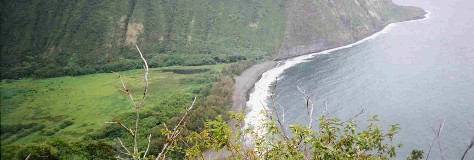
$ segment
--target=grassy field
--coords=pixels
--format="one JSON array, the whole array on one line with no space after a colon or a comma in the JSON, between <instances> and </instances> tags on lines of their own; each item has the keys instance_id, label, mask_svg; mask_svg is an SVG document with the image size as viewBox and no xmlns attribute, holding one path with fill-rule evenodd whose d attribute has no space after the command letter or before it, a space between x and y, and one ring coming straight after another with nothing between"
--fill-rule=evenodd
<instances>
[{"instance_id":1,"label":"grassy field","mask_svg":"<svg viewBox=\"0 0 474 160\"><path fill-rule=\"evenodd\" d=\"M106 121L113 121L116 117L133 111L132 105L128 97L121 89L121 84L117 76L112 73L103 73L76 77L63 77L34 80L36 79L6 80L1 81L1 112L2 144L15 143L25 143L37 140L56 138L67 140L79 140L89 134L94 133L109 124L105 124ZM159 113L164 118L169 117L184 110L185 105L189 104L194 96L200 96L209 90L212 82L216 80L220 72L226 65L210 65L206 66L180 67L167 67L150 69L149 78L149 94L144 108L144 112L152 110ZM129 89L137 100L141 97L143 86L143 70L129 70L120 73ZM159 116L149 122L160 121Z\"/></svg>"}]
</instances>

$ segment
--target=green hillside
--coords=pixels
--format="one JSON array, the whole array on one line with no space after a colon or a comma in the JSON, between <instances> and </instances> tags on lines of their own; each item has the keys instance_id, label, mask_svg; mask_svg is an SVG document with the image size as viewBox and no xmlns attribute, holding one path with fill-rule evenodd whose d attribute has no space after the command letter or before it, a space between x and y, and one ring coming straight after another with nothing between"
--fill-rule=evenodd
<instances>
[{"instance_id":1,"label":"green hillside","mask_svg":"<svg viewBox=\"0 0 474 160\"><path fill-rule=\"evenodd\" d=\"M54 77L68 75L79 75L141 68L140 63L133 51L133 45L139 45L145 53L151 67L179 65L199 65L234 62L247 59L278 58L285 58L330 48L356 41L379 30L389 23L423 17L425 11L414 7L401 7L394 4L389 0L374 1L366 0L347 1L309 0L296 1L268 0L257 1L253 0L236 1L230 0L139 0L117 1L110 0L92 1L81 0L77 1L47 0L41 1L2 1L1 37L1 78L40 77Z\"/></svg>"},{"instance_id":2,"label":"green hillside","mask_svg":"<svg viewBox=\"0 0 474 160\"><path fill-rule=\"evenodd\" d=\"M90 1L67 1L57 0L35 1L15 1L2 1L1 45L1 69L3 78L16 78L29 76L38 77L53 77L67 75L77 75L140 68L141 63L129 59L136 59L136 53L132 50L135 45L139 45L149 59L151 67L178 65L197 65L233 62L245 59L260 59L277 52L283 35L285 18L282 0L249 1L217 0L162 0L158 1L142 0L116 1L112 0Z\"/></svg>"}]
</instances>

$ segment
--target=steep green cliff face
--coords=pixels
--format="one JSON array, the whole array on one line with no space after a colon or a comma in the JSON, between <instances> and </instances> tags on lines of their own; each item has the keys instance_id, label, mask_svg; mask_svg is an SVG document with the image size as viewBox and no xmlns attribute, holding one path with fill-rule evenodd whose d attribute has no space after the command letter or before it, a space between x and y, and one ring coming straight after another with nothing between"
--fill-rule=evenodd
<instances>
[{"instance_id":1,"label":"steep green cliff face","mask_svg":"<svg viewBox=\"0 0 474 160\"><path fill-rule=\"evenodd\" d=\"M389 0L237 0L130 0L126 1L106 0L95 1L89 0L68 1L64 0L13 0L1 2L1 78L38 77L51 77L67 75L77 75L141 68L134 45L138 45L145 54L151 67L177 65L197 65L233 62L246 59L260 59L277 55L277 58L286 58L349 43L371 34L391 22L422 17L424 12L420 9L412 7L398 7Z\"/></svg>"},{"instance_id":2,"label":"steep green cliff face","mask_svg":"<svg viewBox=\"0 0 474 160\"><path fill-rule=\"evenodd\" d=\"M123 40L124 20L121 21L121 17L131 9L130 4L126 1L115 1L114 5L110 5L105 1L57 1L53 0L43 1L34 1L24 0L22 1L10 1L2 3L1 46L2 78L14 78L35 75L59 76L65 71L76 69L84 69L88 66L105 61L106 54L110 52L109 48L115 48L120 47ZM90 71L94 68L88 68Z\"/></svg>"},{"instance_id":3,"label":"steep green cliff face","mask_svg":"<svg viewBox=\"0 0 474 160\"><path fill-rule=\"evenodd\" d=\"M287 16L286 27L283 45L276 59L281 59L293 57L299 55L311 53L351 43L364 38L380 30L390 23L415 19L423 18L426 12L420 8L394 5L391 0L294 0L286 2L285 11Z\"/></svg>"},{"instance_id":4,"label":"steep green cliff face","mask_svg":"<svg viewBox=\"0 0 474 160\"><path fill-rule=\"evenodd\" d=\"M130 59L138 59L134 46L138 45L152 66L187 65L199 65L231 62L246 59L259 59L277 52L281 43L284 27L285 16L283 12L284 5L283 0L264 0L260 1L248 0L237 1L233 0L131 0L127 1L105 0L81 0L77 1L59 0L21 0L2 1L1 46L1 64L2 78L16 78L28 76L45 77L52 77L64 75L75 75L131 69L141 67L141 63Z\"/></svg>"}]
</instances>

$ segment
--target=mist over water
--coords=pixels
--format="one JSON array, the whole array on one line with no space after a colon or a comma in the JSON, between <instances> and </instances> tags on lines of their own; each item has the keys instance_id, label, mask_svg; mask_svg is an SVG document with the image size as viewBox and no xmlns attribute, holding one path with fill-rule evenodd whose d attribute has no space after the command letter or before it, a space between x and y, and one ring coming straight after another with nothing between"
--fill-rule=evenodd
<instances>
[{"instance_id":1,"label":"mist over water","mask_svg":"<svg viewBox=\"0 0 474 160\"><path fill-rule=\"evenodd\" d=\"M403 148L398 150L397 159L403 159L414 149L421 149L425 151L425 157L430 144L435 136L431 128L435 128L445 119L445 125L440 137L445 158L450 159L460 159L468 141L474 135L474 129L468 124L469 120L474 125L474 5L470 0L454 1L418 1L396 0L397 4L419 6L431 12L430 18L425 20L405 23L399 23L391 27L389 31L371 40L347 48L334 51L329 54L319 54L297 65L287 68L278 76L279 80L276 92L277 96L276 101L284 107L287 114L285 118L288 124L297 123L306 123L308 118L305 110L303 98L296 86L314 94L315 108L314 116L319 116L327 104L328 112L330 116L346 119L356 115L363 108L366 112L358 119L363 120L372 115L379 115L383 126L399 123L402 129L393 141L403 143ZM441 155L437 147L432 150L430 159L441 159ZM474 159L474 151L471 150L467 159Z\"/></svg>"}]
</instances>

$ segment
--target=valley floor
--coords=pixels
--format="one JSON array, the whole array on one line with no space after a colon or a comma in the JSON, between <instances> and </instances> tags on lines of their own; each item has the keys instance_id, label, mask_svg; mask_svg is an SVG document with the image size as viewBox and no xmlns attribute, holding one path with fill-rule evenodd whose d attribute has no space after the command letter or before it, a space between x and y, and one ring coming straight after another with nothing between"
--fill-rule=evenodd
<instances>
[{"instance_id":1,"label":"valley floor","mask_svg":"<svg viewBox=\"0 0 474 160\"><path fill-rule=\"evenodd\" d=\"M2 80L0 88L1 94L1 108L2 144L18 143L22 144L43 139L58 138L66 140L79 140L92 133L100 132L106 126L105 121L112 121L133 111L129 97L123 92L119 78L114 73L102 73L75 77L68 76L55 78L39 79ZM216 81L221 71L227 64L218 65L162 67L151 69L149 75L149 92L143 112L159 112L160 117L151 117L143 121L152 123L181 112L186 104L191 102L191 97L200 95L210 89L211 84ZM126 85L135 98L140 97L143 91L143 70L132 70L120 72Z\"/></svg>"}]
</instances>

